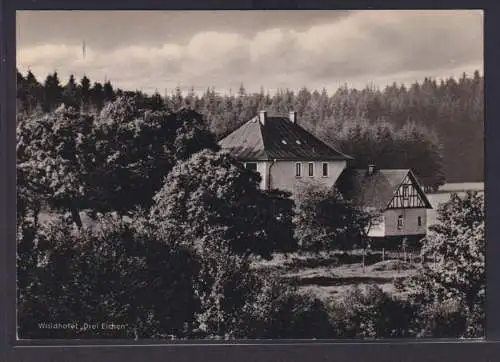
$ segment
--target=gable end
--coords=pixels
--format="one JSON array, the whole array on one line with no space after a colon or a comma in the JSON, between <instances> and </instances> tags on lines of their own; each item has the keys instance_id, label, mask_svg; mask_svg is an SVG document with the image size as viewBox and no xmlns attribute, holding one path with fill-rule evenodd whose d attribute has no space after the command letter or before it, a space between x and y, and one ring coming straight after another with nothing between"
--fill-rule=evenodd
<instances>
[{"instance_id":1,"label":"gable end","mask_svg":"<svg viewBox=\"0 0 500 362\"><path fill-rule=\"evenodd\" d=\"M412 208L432 208L431 204L423 191L416 178L411 171L408 171L408 174L404 177L402 181L395 190L394 194L387 207L389 209Z\"/></svg>"}]
</instances>

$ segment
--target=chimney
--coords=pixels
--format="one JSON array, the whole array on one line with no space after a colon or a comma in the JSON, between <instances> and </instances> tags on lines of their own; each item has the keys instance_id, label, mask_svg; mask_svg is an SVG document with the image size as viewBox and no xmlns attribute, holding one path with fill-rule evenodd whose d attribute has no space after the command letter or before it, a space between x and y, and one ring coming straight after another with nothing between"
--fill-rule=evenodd
<instances>
[{"instance_id":1,"label":"chimney","mask_svg":"<svg viewBox=\"0 0 500 362\"><path fill-rule=\"evenodd\" d=\"M375 170L375 165L373 164L369 164L368 167L368 175L370 175L374 174Z\"/></svg>"},{"instance_id":2,"label":"chimney","mask_svg":"<svg viewBox=\"0 0 500 362\"><path fill-rule=\"evenodd\" d=\"M289 120L293 123L297 123L297 112L295 111L290 111L289 114Z\"/></svg>"},{"instance_id":3,"label":"chimney","mask_svg":"<svg viewBox=\"0 0 500 362\"><path fill-rule=\"evenodd\" d=\"M265 125L267 118L267 111L263 110L262 109L259 113L259 120L262 125Z\"/></svg>"}]
</instances>

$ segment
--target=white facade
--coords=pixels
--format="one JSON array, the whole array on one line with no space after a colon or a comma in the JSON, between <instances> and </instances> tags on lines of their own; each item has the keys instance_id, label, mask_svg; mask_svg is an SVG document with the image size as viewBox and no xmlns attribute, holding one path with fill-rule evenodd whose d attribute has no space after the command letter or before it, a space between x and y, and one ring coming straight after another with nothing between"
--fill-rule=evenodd
<instances>
[{"instance_id":1,"label":"white facade","mask_svg":"<svg viewBox=\"0 0 500 362\"><path fill-rule=\"evenodd\" d=\"M370 237L401 236L410 235L422 235L427 233L427 210L422 208L402 208L400 209L389 209L385 210L378 220L371 225L368 235Z\"/></svg>"},{"instance_id":2,"label":"white facade","mask_svg":"<svg viewBox=\"0 0 500 362\"><path fill-rule=\"evenodd\" d=\"M339 176L346 167L346 160L330 161L291 161L277 160L275 161L269 161L247 162L257 164L257 170L261 176L261 189L279 189L289 191L293 194L296 194L300 186L311 181L322 184L327 187L333 187ZM297 171L300 166L300 176ZM310 173L310 168L312 171L312 176Z\"/></svg>"},{"instance_id":3,"label":"white facade","mask_svg":"<svg viewBox=\"0 0 500 362\"><path fill-rule=\"evenodd\" d=\"M385 235L385 221L384 214L383 214L378 217L371 220L371 224L366 228L369 229L364 232L368 231L367 235L370 237L384 237Z\"/></svg>"},{"instance_id":4,"label":"white facade","mask_svg":"<svg viewBox=\"0 0 500 362\"><path fill-rule=\"evenodd\" d=\"M422 234L426 234L427 228L427 210L423 208L405 208L401 209L389 209L384 212L385 236L421 235Z\"/></svg>"}]
</instances>

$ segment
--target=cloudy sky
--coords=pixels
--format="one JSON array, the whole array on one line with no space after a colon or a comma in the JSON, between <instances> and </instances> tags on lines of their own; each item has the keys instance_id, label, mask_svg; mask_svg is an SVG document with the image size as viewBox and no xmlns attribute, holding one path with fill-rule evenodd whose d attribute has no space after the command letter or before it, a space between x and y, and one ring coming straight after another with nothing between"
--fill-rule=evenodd
<instances>
[{"instance_id":1,"label":"cloudy sky","mask_svg":"<svg viewBox=\"0 0 500 362\"><path fill-rule=\"evenodd\" d=\"M47 11L43 12L27 11L17 12L17 62L19 70L24 73L29 69L42 81L49 72L57 71L63 81L72 73L78 78L86 74L93 81L111 80L114 85L123 89L168 92L178 86L186 90L193 86L198 92L212 86L222 92L235 91L242 82L249 91L257 91L262 87L272 92L279 88L298 89L305 86L311 89L325 88L332 92L345 83L352 87L363 87L369 84L381 86L394 82L401 83L420 81L425 77L442 78L483 69L483 15L481 11L432 11L220 11L216 12L144 11Z\"/></svg>"}]
</instances>

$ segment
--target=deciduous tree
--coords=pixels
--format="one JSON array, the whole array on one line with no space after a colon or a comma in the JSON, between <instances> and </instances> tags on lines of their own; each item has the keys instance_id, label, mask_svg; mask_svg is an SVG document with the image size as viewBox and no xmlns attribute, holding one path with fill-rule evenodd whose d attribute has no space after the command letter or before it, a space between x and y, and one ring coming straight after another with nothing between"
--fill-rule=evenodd
<instances>
[{"instance_id":1,"label":"deciduous tree","mask_svg":"<svg viewBox=\"0 0 500 362\"><path fill-rule=\"evenodd\" d=\"M294 219L295 229L295 236L299 243L299 247L303 250L323 251L337 248L348 249L356 245L361 246L366 244L365 233L365 229L370 221L370 219L365 212L355 207L348 200L344 200L339 192L335 189L330 189L318 183L311 182L303 185L299 191L296 200L297 207Z\"/></svg>"},{"instance_id":2,"label":"deciduous tree","mask_svg":"<svg viewBox=\"0 0 500 362\"><path fill-rule=\"evenodd\" d=\"M291 243L290 235L292 204L286 194L281 192L264 192L259 189L260 175L246 168L227 153L205 150L194 155L186 161L177 163L174 170L167 176L164 186L154 197L155 202L151 211L151 217L153 221L170 229L177 229L180 240L204 241L204 236L214 233L221 233L221 238L232 251L242 255L257 254L267 257L278 248L288 250L290 245L283 245L284 242ZM201 243L198 247L205 247Z\"/></svg>"},{"instance_id":3,"label":"deciduous tree","mask_svg":"<svg viewBox=\"0 0 500 362\"><path fill-rule=\"evenodd\" d=\"M425 315L429 309L435 308L439 305L459 305L466 320L464 328L455 332L456 336L480 337L484 331L485 273L485 242L484 225L485 219L484 196L475 192L469 192L463 197L453 194L450 200L439 207L438 212L438 224L431 226L431 231L424 243L423 254L429 260L436 260L426 265L421 274L409 281L408 287L415 303L421 307L421 315ZM430 333L424 329L422 333Z\"/></svg>"}]
</instances>

